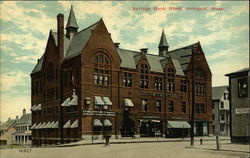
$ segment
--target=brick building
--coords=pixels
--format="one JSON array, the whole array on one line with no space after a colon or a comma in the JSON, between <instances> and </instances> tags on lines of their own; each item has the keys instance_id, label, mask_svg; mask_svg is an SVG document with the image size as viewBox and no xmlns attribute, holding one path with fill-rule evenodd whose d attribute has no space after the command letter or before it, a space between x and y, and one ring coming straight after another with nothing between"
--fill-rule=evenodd
<instances>
[{"instance_id":1,"label":"brick building","mask_svg":"<svg viewBox=\"0 0 250 158\"><path fill-rule=\"evenodd\" d=\"M155 136L156 134L169 137L175 137L187 135L190 127L189 123L191 116L192 72L193 72L195 87L195 131L196 135L206 135L212 133L212 101L211 72L199 42L191 45L174 50L169 51L169 46L163 30L160 40L158 55L149 54L148 49L143 48L138 51L127 50L119 48L119 43L114 43L102 19L88 27L80 31L74 14L72 6L70 12L66 28L66 33L64 33L64 16L58 13L57 20L57 32L50 31L45 52L36 65L31 74L32 83L32 140L34 145L62 143L84 139L95 139L100 138L104 135L110 135L117 138L120 136ZM192 66L194 71L191 71Z\"/></svg>"}]
</instances>

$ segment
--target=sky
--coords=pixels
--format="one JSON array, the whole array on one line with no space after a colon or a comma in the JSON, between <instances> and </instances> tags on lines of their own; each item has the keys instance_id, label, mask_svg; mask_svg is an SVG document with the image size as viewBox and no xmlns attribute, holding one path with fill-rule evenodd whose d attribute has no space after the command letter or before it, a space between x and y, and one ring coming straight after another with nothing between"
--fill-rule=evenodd
<instances>
[{"instance_id":1,"label":"sky","mask_svg":"<svg viewBox=\"0 0 250 158\"><path fill-rule=\"evenodd\" d=\"M50 29L56 31L56 17L58 13L63 13L65 25L67 21L71 4L73 5L76 17L79 27L79 31L85 28L103 18L105 24L111 35L113 41L121 43L119 47L137 51L141 48L149 48L148 53L158 54L158 45L163 28L164 30L171 50L189 45L200 41L202 47L213 75L212 86L228 85L228 78L223 75L249 66L249 2L217 1L202 2L200 1L155 1L140 2L128 1L123 2L115 1L101 1L103 2L91 1L86 2L78 1L33 1L29 2L21 1L17 2L13 1L1 1L0 4L0 107L0 121L6 121L9 117L14 118L18 115L21 116L23 107L30 112L31 102L31 88L30 74L34 67L40 57L44 53ZM213 7L218 9L213 11ZM187 8L197 8L187 10ZM154 10L155 7L159 9ZM182 10L175 10L179 8Z\"/></svg>"}]
</instances>

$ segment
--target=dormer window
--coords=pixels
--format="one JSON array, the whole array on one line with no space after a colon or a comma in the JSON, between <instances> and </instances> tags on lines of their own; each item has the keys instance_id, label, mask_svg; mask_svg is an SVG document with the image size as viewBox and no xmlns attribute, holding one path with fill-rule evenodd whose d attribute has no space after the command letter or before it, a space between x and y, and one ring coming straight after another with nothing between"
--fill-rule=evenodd
<instances>
[{"instance_id":1,"label":"dormer window","mask_svg":"<svg viewBox=\"0 0 250 158\"><path fill-rule=\"evenodd\" d=\"M149 75L148 77L149 72L149 68L147 64L141 64L141 68L140 71L141 69L140 84L140 88L143 88L148 89L148 85Z\"/></svg>"},{"instance_id":2,"label":"dormer window","mask_svg":"<svg viewBox=\"0 0 250 158\"><path fill-rule=\"evenodd\" d=\"M169 68L167 74L168 80L167 87L167 91L174 91L175 87L174 80L175 73L173 69L171 68Z\"/></svg>"},{"instance_id":3,"label":"dormer window","mask_svg":"<svg viewBox=\"0 0 250 158\"><path fill-rule=\"evenodd\" d=\"M94 84L101 85L109 85L110 83L110 62L108 58L105 54L101 53L98 53L94 58Z\"/></svg>"}]
</instances>

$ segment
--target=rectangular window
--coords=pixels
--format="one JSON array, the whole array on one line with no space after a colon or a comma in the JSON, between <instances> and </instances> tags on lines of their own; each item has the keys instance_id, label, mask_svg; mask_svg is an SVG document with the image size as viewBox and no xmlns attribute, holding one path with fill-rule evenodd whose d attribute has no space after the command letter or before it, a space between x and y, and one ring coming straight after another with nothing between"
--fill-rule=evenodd
<instances>
[{"instance_id":1,"label":"rectangular window","mask_svg":"<svg viewBox=\"0 0 250 158\"><path fill-rule=\"evenodd\" d=\"M170 91L174 91L174 79L173 78L169 78L168 81L167 86L167 90Z\"/></svg>"},{"instance_id":2,"label":"rectangular window","mask_svg":"<svg viewBox=\"0 0 250 158\"><path fill-rule=\"evenodd\" d=\"M222 123L220 126L220 131L223 132L224 132L224 125Z\"/></svg>"},{"instance_id":3,"label":"rectangular window","mask_svg":"<svg viewBox=\"0 0 250 158\"><path fill-rule=\"evenodd\" d=\"M130 73L124 72L123 75L123 82L125 87L132 87L132 74Z\"/></svg>"},{"instance_id":4,"label":"rectangular window","mask_svg":"<svg viewBox=\"0 0 250 158\"><path fill-rule=\"evenodd\" d=\"M196 103L196 113L200 113L200 108L198 103Z\"/></svg>"},{"instance_id":5,"label":"rectangular window","mask_svg":"<svg viewBox=\"0 0 250 158\"><path fill-rule=\"evenodd\" d=\"M155 78L155 82L154 86L156 90L162 90L162 81L163 81L162 77L160 77L156 76Z\"/></svg>"},{"instance_id":6,"label":"rectangular window","mask_svg":"<svg viewBox=\"0 0 250 158\"><path fill-rule=\"evenodd\" d=\"M221 100L220 105L221 109L224 109L224 102L222 101Z\"/></svg>"},{"instance_id":7,"label":"rectangular window","mask_svg":"<svg viewBox=\"0 0 250 158\"><path fill-rule=\"evenodd\" d=\"M212 114L212 119L215 120L215 116L216 115Z\"/></svg>"},{"instance_id":8,"label":"rectangular window","mask_svg":"<svg viewBox=\"0 0 250 158\"><path fill-rule=\"evenodd\" d=\"M224 121L225 119L225 115L223 114L221 114L221 121Z\"/></svg>"},{"instance_id":9,"label":"rectangular window","mask_svg":"<svg viewBox=\"0 0 250 158\"><path fill-rule=\"evenodd\" d=\"M168 107L169 111L170 112L174 112L174 103L171 99L169 102L168 100L169 109Z\"/></svg>"},{"instance_id":10,"label":"rectangular window","mask_svg":"<svg viewBox=\"0 0 250 158\"><path fill-rule=\"evenodd\" d=\"M247 86L248 88L247 82L247 78L241 78L243 79L239 79L238 82L238 95L240 98L247 97L248 93Z\"/></svg>"},{"instance_id":11,"label":"rectangular window","mask_svg":"<svg viewBox=\"0 0 250 158\"><path fill-rule=\"evenodd\" d=\"M146 88L147 90L148 86L148 75L141 75L140 86L142 88Z\"/></svg>"},{"instance_id":12,"label":"rectangular window","mask_svg":"<svg viewBox=\"0 0 250 158\"><path fill-rule=\"evenodd\" d=\"M147 99L142 99L142 111L148 111Z\"/></svg>"},{"instance_id":13,"label":"rectangular window","mask_svg":"<svg viewBox=\"0 0 250 158\"><path fill-rule=\"evenodd\" d=\"M205 113L205 108L203 103L201 103L200 106L200 113Z\"/></svg>"},{"instance_id":14,"label":"rectangular window","mask_svg":"<svg viewBox=\"0 0 250 158\"><path fill-rule=\"evenodd\" d=\"M205 84L204 83L196 82L195 85L195 90L196 94L203 95L205 94Z\"/></svg>"},{"instance_id":15,"label":"rectangular window","mask_svg":"<svg viewBox=\"0 0 250 158\"><path fill-rule=\"evenodd\" d=\"M182 108L182 112L185 113L186 113L186 102L181 102Z\"/></svg>"},{"instance_id":16,"label":"rectangular window","mask_svg":"<svg viewBox=\"0 0 250 158\"><path fill-rule=\"evenodd\" d=\"M156 102L156 106L157 112L161 112L161 100L157 100Z\"/></svg>"},{"instance_id":17,"label":"rectangular window","mask_svg":"<svg viewBox=\"0 0 250 158\"><path fill-rule=\"evenodd\" d=\"M181 85L180 89L181 87L181 92L187 92L187 80L181 80L181 84L180 87Z\"/></svg>"}]
</instances>

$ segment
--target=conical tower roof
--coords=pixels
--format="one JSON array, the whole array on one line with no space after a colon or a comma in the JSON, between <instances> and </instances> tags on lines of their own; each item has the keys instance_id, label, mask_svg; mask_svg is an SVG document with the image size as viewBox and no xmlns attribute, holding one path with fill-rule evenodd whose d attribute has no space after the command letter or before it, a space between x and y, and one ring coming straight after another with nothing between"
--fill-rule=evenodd
<instances>
[{"instance_id":1,"label":"conical tower roof","mask_svg":"<svg viewBox=\"0 0 250 158\"><path fill-rule=\"evenodd\" d=\"M70 12L68 20L66 27L66 29L70 27L77 28L78 30L79 27L76 20L73 8L72 4L71 7Z\"/></svg>"},{"instance_id":2,"label":"conical tower roof","mask_svg":"<svg viewBox=\"0 0 250 158\"><path fill-rule=\"evenodd\" d=\"M169 47L165 34L163 29L161 37L159 44L158 48L159 46L159 48L162 47Z\"/></svg>"}]
</instances>

